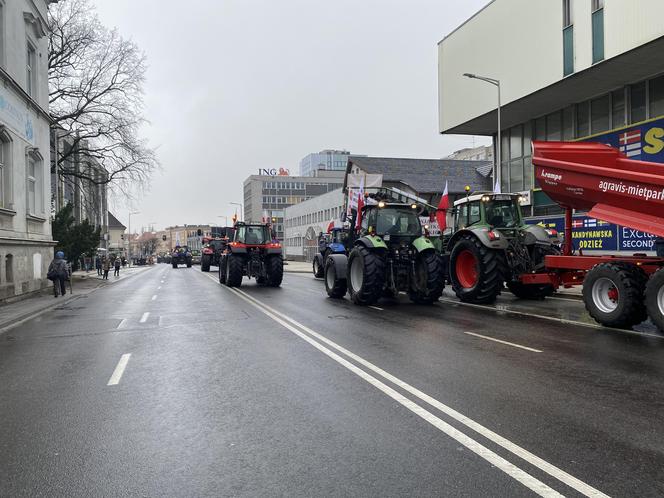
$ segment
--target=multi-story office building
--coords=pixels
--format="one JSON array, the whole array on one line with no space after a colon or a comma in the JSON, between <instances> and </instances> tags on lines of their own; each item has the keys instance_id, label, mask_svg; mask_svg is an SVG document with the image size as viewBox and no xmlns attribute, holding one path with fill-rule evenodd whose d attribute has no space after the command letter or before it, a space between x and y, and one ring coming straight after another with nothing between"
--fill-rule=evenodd
<instances>
[{"instance_id":1,"label":"multi-story office building","mask_svg":"<svg viewBox=\"0 0 664 498\"><path fill-rule=\"evenodd\" d=\"M459 149L443 159L457 160L493 161L494 157L492 144L487 146L481 146L470 148Z\"/></svg>"},{"instance_id":2,"label":"multi-story office building","mask_svg":"<svg viewBox=\"0 0 664 498\"><path fill-rule=\"evenodd\" d=\"M318 170L314 177L296 176L275 176L253 175L247 178L244 183L244 216L246 221L251 222L272 221L278 239L284 239L284 229L283 225L285 208L342 187L345 171L332 171Z\"/></svg>"},{"instance_id":3,"label":"multi-story office building","mask_svg":"<svg viewBox=\"0 0 664 498\"><path fill-rule=\"evenodd\" d=\"M40 289L47 284L46 275L48 266L53 256L53 245L50 221L50 184L49 177L50 159L49 116L47 7L51 0L14 0L0 2L0 110L0 299Z\"/></svg>"},{"instance_id":4,"label":"multi-story office building","mask_svg":"<svg viewBox=\"0 0 664 498\"><path fill-rule=\"evenodd\" d=\"M659 0L632 2L617 0L554 0L542 2L527 0L494 0L439 43L439 133L482 135L492 136L495 148L497 137L497 87L471 76L486 77L499 81L501 93L501 156L497 173L503 191L528 191L532 196L532 206L525 211L533 220L558 223L561 209L536 185L531 157L531 140L583 140L601 142L618 148L630 158L664 163L664 3ZM641 243L628 231L613 225L604 225L598 236L603 241L590 246L611 250L651 249L653 240ZM597 226L597 220L579 220L590 227Z\"/></svg>"},{"instance_id":5,"label":"multi-story office building","mask_svg":"<svg viewBox=\"0 0 664 498\"><path fill-rule=\"evenodd\" d=\"M318 170L339 171L345 170L346 165L350 152L343 150L324 150L318 153L312 153L303 158L300 163L300 176L314 176Z\"/></svg>"}]
</instances>

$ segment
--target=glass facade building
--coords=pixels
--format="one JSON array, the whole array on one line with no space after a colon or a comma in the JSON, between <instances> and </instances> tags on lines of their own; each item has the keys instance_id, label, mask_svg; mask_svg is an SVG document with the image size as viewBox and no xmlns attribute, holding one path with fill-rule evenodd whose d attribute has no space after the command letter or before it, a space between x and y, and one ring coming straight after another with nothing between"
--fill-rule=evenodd
<instances>
[{"instance_id":1,"label":"glass facade building","mask_svg":"<svg viewBox=\"0 0 664 498\"><path fill-rule=\"evenodd\" d=\"M309 154L300 161L300 176L315 176L315 172L318 170L337 171L342 171L346 169L347 162L350 152L343 150L323 150L322 152Z\"/></svg>"}]
</instances>

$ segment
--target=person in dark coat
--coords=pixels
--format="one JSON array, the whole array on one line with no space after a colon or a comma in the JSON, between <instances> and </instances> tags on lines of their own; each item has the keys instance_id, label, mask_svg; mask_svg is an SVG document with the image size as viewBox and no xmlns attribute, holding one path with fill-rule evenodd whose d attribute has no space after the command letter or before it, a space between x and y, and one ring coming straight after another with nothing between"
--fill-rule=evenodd
<instances>
[{"instance_id":1,"label":"person in dark coat","mask_svg":"<svg viewBox=\"0 0 664 498\"><path fill-rule=\"evenodd\" d=\"M100 257L98 256L96 256L95 261L95 266L97 271L97 275L100 276L102 275L102 261Z\"/></svg>"},{"instance_id":2,"label":"person in dark coat","mask_svg":"<svg viewBox=\"0 0 664 498\"><path fill-rule=\"evenodd\" d=\"M58 297L60 292L63 296L66 294L66 282L69 278L69 273L67 263L64 257L63 251L59 251L55 254L55 258L50 263L47 276L54 284L54 297Z\"/></svg>"},{"instance_id":3,"label":"person in dark coat","mask_svg":"<svg viewBox=\"0 0 664 498\"><path fill-rule=\"evenodd\" d=\"M115 276L119 277L120 273L121 263L121 261L119 257L116 257L115 261L114 262L114 276Z\"/></svg>"},{"instance_id":4,"label":"person in dark coat","mask_svg":"<svg viewBox=\"0 0 664 498\"><path fill-rule=\"evenodd\" d=\"M103 279L109 280L108 279L108 277L111 266L110 260L111 259L107 256L104 257L103 266Z\"/></svg>"}]
</instances>

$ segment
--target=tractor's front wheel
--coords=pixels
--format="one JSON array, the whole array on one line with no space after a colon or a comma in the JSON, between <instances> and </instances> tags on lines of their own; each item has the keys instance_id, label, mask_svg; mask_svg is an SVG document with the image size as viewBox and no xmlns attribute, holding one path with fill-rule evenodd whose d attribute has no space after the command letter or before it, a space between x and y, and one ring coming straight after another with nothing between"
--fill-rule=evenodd
<instances>
[{"instance_id":1,"label":"tractor's front wheel","mask_svg":"<svg viewBox=\"0 0 664 498\"><path fill-rule=\"evenodd\" d=\"M226 282L226 268L225 261L226 260L222 259L219 262L218 266L218 270L219 280L220 284L225 284Z\"/></svg>"},{"instance_id":2,"label":"tractor's front wheel","mask_svg":"<svg viewBox=\"0 0 664 498\"><path fill-rule=\"evenodd\" d=\"M461 301L476 304L482 304L493 303L500 293L504 283L505 257L502 251L488 248L481 243L474 235L467 234L460 237L452 249L450 256L450 278L454 292Z\"/></svg>"},{"instance_id":3,"label":"tractor's front wheel","mask_svg":"<svg viewBox=\"0 0 664 498\"><path fill-rule=\"evenodd\" d=\"M524 284L520 282L508 282L507 286L511 293L518 298L526 300L540 300L550 296L556 291L553 286L549 284Z\"/></svg>"},{"instance_id":4,"label":"tractor's front wheel","mask_svg":"<svg viewBox=\"0 0 664 498\"><path fill-rule=\"evenodd\" d=\"M173 269L177 269L178 268L178 264L176 263L172 263L172 267Z\"/></svg>"},{"instance_id":5,"label":"tractor's front wheel","mask_svg":"<svg viewBox=\"0 0 664 498\"><path fill-rule=\"evenodd\" d=\"M348 268L348 279L351 300L356 304L361 305L371 305L378 301L382 293L385 281L385 262L381 255L368 249L363 246L358 246L353 249L349 255Z\"/></svg>"},{"instance_id":6,"label":"tractor's front wheel","mask_svg":"<svg viewBox=\"0 0 664 498\"><path fill-rule=\"evenodd\" d=\"M322 263L321 261L322 257L318 254L317 253L314 257L312 265L313 273L314 277L317 278L322 278L324 275L324 259Z\"/></svg>"},{"instance_id":7,"label":"tractor's front wheel","mask_svg":"<svg viewBox=\"0 0 664 498\"><path fill-rule=\"evenodd\" d=\"M441 297L444 287L444 269L440 258L433 250L418 254L415 264L415 272L413 276L413 280L409 294L410 299L414 302L420 304L431 304L437 301Z\"/></svg>"},{"instance_id":8,"label":"tractor's front wheel","mask_svg":"<svg viewBox=\"0 0 664 498\"><path fill-rule=\"evenodd\" d=\"M271 287L278 287L281 285L283 278L283 258L279 255L272 255L267 257L266 265L267 277L266 284Z\"/></svg>"},{"instance_id":9,"label":"tractor's front wheel","mask_svg":"<svg viewBox=\"0 0 664 498\"><path fill-rule=\"evenodd\" d=\"M344 297L347 291L347 279L345 274L341 275L338 274L334 258L327 258L325 263L324 276L326 291L329 297L339 299Z\"/></svg>"},{"instance_id":10,"label":"tractor's front wheel","mask_svg":"<svg viewBox=\"0 0 664 498\"><path fill-rule=\"evenodd\" d=\"M599 323L605 326L620 328L630 328L646 319L646 307L644 303L644 296L645 280L641 269L633 265L616 263L601 263L592 268L586 275L583 285L583 300L589 314Z\"/></svg>"},{"instance_id":11,"label":"tractor's front wheel","mask_svg":"<svg viewBox=\"0 0 664 498\"><path fill-rule=\"evenodd\" d=\"M235 254L230 254L227 258L226 279L225 279L227 287L240 287L242 282L243 274L243 257Z\"/></svg>"},{"instance_id":12,"label":"tractor's front wheel","mask_svg":"<svg viewBox=\"0 0 664 498\"><path fill-rule=\"evenodd\" d=\"M201 271L204 272L209 272L210 270L211 256L205 255L201 257Z\"/></svg>"}]
</instances>

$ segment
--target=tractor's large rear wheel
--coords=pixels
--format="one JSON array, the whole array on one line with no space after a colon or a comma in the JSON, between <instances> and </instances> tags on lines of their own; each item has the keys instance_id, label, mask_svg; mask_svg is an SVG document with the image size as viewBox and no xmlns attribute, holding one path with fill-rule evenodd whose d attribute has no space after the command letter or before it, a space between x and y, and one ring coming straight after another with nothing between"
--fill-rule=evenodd
<instances>
[{"instance_id":1,"label":"tractor's large rear wheel","mask_svg":"<svg viewBox=\"0 0 664 498\"><path fill-rule=\"evenodd\" d=\"M444 269L440 257L433 251L426 251L428 252L418 254L415 264L415 272L413 276L413 280L409 294L410 299L415 303L424 304L430 304L437 301L441 297L444 287Z\"/></svg>"},{"instance_id":2,"label":"tractor's large rear wheel","mask_svg":"<svg viewBox=\"0 0 664 498\"><path fill-rule=\"evenodd\" d=\"M281 285L283 278L283 261L281 255L271 255L267 257L265 265L266 266L267 276L266 284L271 287L278 287Z\"/></svg>"},{"instance_id":3,"label":"tractor's large rear wheel","mask_svg":"<svg viewBox=\"0 0 664 498\"><path fill-rule=\"evenodd\" d=\"M660 331L664 331L664 267L655 272L649 279L645 289L645 302L648 314L654 324L658 327Z\"/></svg>"},{"instance_id":4,"label":"tractor's large rear wheel","mask_svg":"<svg viewBox=\"0 0 664 498\"><path fill-rule=\"evenodd\" d=\"M210 270L211 260L211 256L209 255L203 255L201 259L201 271L204 272L209 272Z\"/></svg>"},{"instance_id":5,"label":"tractor's large rear wheel","mask_svg":"<svg viewBox=\"0 0 664 498\"><path fill-rule=\"evenodd\" d=\"M226 272L225 259L221 259L218 264L218 268L219 280L220 284L225 284L226 282Z\"/></svg>"},{"instance_id":6,"label":"tractor's large rear wheel","mask_svg":"<svg viewBox=\"0 0 664 498\"><path fill-rule=\"evenodd\" d=\"M358 246L353 249L349 255L348 268L348 281L351 299L355 304L362 305L370 305L375 303L381 296L385 281L385 262L381 254L371 251L363 246Z\"/></svg>"},{"instance_id":7,"label":"tractor's large rear wheel","mask_svg":"<svg viewBox=\"0 0 664 498\"><path fill-rule=\"evenodd\" d=\"M644 300L645 279L643 271L634 265L622 263L601 263L592 268L586 275L583 285L583 300L589 314L599 323L605 326L620 328L629 328L644 321L647 315Z\"/></svg>"},{"instance_id":8,"label":"tractor's large rear wheel","mask_svg":"<svg viewBox=\"0 0 664 498\"><path fill-rule=\"evenodd\" d=\"M507 285L508 289L512 292L512 294L521 299L532 300L540 300L550 296L556 291L553 286L549 284L524 284L520 282L508 282Z\"/></svg>"},{"instance_id":9,"label":"tractor's large rear wheel","mask_svg":"<svg viewBox=\"0 0 664 498\"><path fill-rule=\"evenodd\" d=\"M505 268L505 259L503 251L487 248L473 235L467 234L460 237L452 249L450 257L450 278L454 292L461 301L478 304L493 303L503 288Z\"/></svg>"},{"instance_id":10,"label":"tractor's large rear wheel","mask_svg":"<svg viewBox=\"0 0 664 498\"><path fill-rule=\"evenodd\" d=\"M244 265L243 257L235 254L231 254L227 257L226 282L227 287L240 287L242 282L243 274L243 263Z\"/></svg>"}]
</instances>

